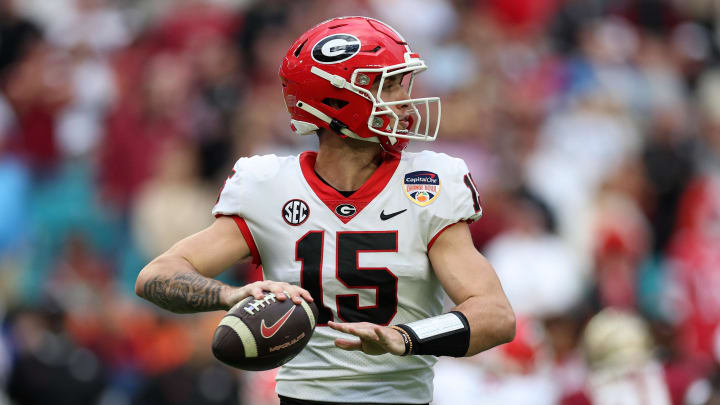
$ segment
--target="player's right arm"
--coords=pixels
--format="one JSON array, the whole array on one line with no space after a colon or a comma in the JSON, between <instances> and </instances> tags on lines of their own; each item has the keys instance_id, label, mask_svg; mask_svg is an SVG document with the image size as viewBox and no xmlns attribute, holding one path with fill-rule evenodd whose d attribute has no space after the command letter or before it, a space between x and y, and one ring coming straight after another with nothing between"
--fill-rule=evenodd
<instances>
[{"instance_id":1,"label":"player's right arm","mask_svg":"<svg viewBox=\"0 0 720 405\"><path fill-rule=\"evenodd\" d=\"M167 251L153 260L141 270L136 281L135 290L137 295L167 310L178 313L198 312L229 309L236 303L251 295L259 299L263 297L263 290L275 293L282 300L286 299L282 291L287 291L294 302L299 303L302 297L307 301L313 301L308 291L288 283L265 280L239 287L226 284L214 279L227 268L250 255L250 249L233 219L226 216L220 216L207 228L178 242Z\"/></svg>"}]
</instances>

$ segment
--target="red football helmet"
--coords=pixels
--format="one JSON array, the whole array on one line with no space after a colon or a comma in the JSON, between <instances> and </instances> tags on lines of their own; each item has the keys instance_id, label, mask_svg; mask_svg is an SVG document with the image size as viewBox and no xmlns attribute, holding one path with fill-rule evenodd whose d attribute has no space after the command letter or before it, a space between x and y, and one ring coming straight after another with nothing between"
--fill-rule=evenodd
<instances>
[{"instance_id":1,"label":"red football helmet","mask_svg":"<svg viewBox=\"0 0 720 405\"><path fill-rule=\"evenodd\" d=\"M289 49L280 68L280 74L286 105L291 116L291 129L296 133L302 135L316 132L320 128L328 128L343 136L380 143L385 150L396 155L406 147L410 139L431 141L436 138L439 126L441 110L439 97L413 99L411 95L412 85L416 74L428 68L418 54L412 52L403 37L391 27L375 19L364 17L340 17L323 22L301 35ZM384 101L381 96L384 80L398 74L405 83L408 99L402 100ZM392 105L404 105L407 110L407 130L397 127L402 119L391 109ZM377 91L373 92L372 87L377 79L379 83ZM436 118L431 119L431 114L436 112ZM436 108L431 108L431 103L436 103ZM432 121L434 125L432 132L430 126ZM416 105L424 107L419 110Z\"/></svg>"}]
</instances>

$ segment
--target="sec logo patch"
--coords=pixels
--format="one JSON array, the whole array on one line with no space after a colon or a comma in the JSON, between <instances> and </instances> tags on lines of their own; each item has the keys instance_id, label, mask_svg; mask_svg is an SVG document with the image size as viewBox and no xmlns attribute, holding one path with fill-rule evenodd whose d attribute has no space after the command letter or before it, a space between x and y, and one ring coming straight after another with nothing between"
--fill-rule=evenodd
<instances>
[{"instance_id":1,"label":"sec logo patch","mask_svg":"<svg viewBox=\"0 0 720 405\"><path fill-rule=\"evenodd\" d=\"M308 205L303 201L299 199L292 199L284 204L282 211L282 216L286 223L293 226L297 226L302 224L306 221L309 216L310 211Z\"/></svg>"},{"instance_id":2,"label":"sec logo patch","mask_svg":"<svg viewBox=\"0 0 720 405\"><path fill-rule=\"evenodd\" d=\"M436 173L427 171L416 171L404 175L402 187L407 197L413 202L421 206L427 206L435 200L439 194L441 187L441 183L439 177Z\"/></svg>"}]
</instances>

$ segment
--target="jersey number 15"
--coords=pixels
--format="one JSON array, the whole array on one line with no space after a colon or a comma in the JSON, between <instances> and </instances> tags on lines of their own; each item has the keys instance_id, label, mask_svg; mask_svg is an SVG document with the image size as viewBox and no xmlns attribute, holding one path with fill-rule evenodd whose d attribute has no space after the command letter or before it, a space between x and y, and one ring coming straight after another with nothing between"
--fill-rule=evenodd
<instances>
[{"instance_id":1,"label":"jersey number 15","mask_svg":"<svg viewBox=\"0 0 720 405\"><path fill-rule=\"evenodd\" d=\"M352 289L374 289L376 294L376 305L360 307L358 294L336 295L337 315L343 322L369 322L382 325L388 325L397 311L397 291L398 279L387 267L369 268L358 267L359 252L398 252L397 231L379 231L377 232L338 232L336 243L336 279L346 287ZM331 309L325 306L323 299L322 272L325 231L309 231L296 242L296 260L301 262L301 286L310 292L319 310L318 326L324 326L334 318Z\"/></svg>"}]
</instances>

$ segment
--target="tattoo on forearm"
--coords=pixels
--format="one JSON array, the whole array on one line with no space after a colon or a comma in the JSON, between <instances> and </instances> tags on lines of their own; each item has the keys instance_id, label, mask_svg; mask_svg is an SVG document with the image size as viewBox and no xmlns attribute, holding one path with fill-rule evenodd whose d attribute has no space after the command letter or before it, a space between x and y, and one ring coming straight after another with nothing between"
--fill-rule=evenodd
<instances>
[{"instance_id":1,"label":"tattoo on forearm","mask_svg":"<svg viewBox=\"0 0 720 405\"><path fill-rule=\"evenodd\" d=\"M156 276L144 285L144 298L167 310L178 313L188 313L224 309L220 301L220 294L223 284L216 280L205 277L199 274L189 273L182 273L171 277Z\"/></svg>"}]
</instances>

